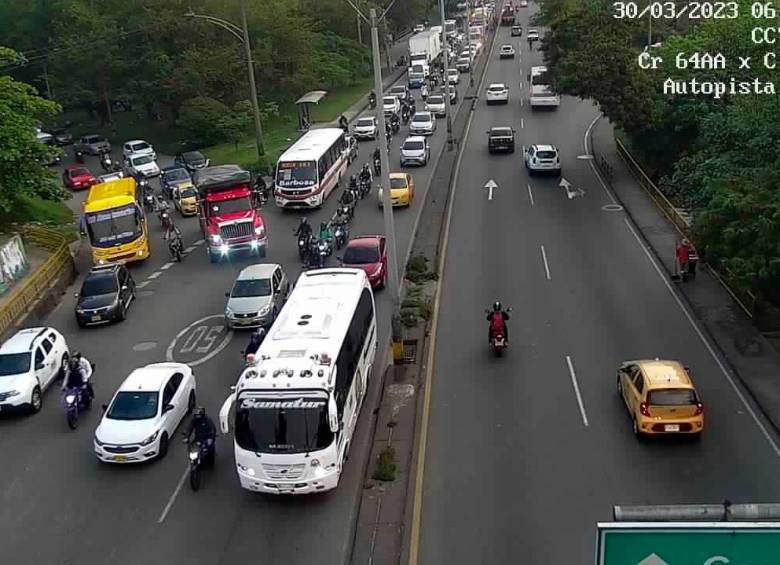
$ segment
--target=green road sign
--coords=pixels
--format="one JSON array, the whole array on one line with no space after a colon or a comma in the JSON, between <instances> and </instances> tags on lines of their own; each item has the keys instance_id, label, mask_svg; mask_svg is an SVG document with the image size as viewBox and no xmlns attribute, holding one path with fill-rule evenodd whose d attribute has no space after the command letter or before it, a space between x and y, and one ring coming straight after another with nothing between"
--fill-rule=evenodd
<instances>
[{"instance_id":1,"label":"green road sign","mask_svg":"<svg viewBox=\"0 0 780 565\"><path fill-rule=\"evenodd\" d=\"M780 523L647 523L599 523L596 565L780 565Z\"/></svg>"}]
</instances>

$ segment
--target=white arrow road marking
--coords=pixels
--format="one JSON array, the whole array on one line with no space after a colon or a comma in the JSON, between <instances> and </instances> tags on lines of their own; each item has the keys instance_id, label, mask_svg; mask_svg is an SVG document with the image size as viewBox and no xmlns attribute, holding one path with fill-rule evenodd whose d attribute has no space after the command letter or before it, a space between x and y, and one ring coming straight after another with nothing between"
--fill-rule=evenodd
<instances>
[{"instance_id":1,"label":"white arrow road marking","mask_svg":"<svg viewBox=\"0 0 780 565\"><path fill-rule=\"evenodd\" d=\"M569 182L569 181L562 177L560 181L559 185L565 189L567 196L570 200L576 197L584 196L585 193L583 189L579 188L573 188Z\"/></svg>"},{"instance_id":2,"label":"white arrow road marking","mask_svg":"<svg viewBox=\"0 0 780 565\"><path fill-rule=\"evenodd\" d=\"M484 188L488 189L488 199L491 201L493 197L493 193L494 189L498 188L498 186L493 179L490 179L484 186Z\"/></svg>"}]
</instances>

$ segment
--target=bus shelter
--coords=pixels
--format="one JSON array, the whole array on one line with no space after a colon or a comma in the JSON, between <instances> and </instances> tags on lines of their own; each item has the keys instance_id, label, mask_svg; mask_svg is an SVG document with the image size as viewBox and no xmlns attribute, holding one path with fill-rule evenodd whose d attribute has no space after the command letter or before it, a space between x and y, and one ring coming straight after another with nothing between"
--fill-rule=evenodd
<instances>
[{"instance_id":1,"label":"bus shelter","mask_svg":"<svg viewBox=\"0 0 780 565\"><path fill-rule=\"evenodd\" d=\"M319 90L311 91L305 94L296 101L296 104L298 108L299 128L301 132L307 131L313 123L311 111L312 105L318 104L327 94L327 91Z\"/></svg>"}]
</instances>

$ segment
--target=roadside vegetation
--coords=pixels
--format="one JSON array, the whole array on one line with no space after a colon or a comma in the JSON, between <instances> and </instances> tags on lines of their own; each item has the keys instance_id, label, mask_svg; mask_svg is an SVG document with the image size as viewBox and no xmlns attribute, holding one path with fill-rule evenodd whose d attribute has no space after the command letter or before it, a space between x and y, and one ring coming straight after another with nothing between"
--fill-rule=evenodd
<instances>
[{"instance_id":1,"label":"roadside vegetation","mask_svg":"<svg viewBox=\"0 0 780 565\"><path fill-rule=\"evenodd\" d=\"M740 0L737 19L674 20L654 19L651 54L663 58L657 69L640 69L636 59L647 42L647 20L615 19L613 1L574 2L569 0L549 0L542 4L541 22L550 27L542 45L554 84L560 92L595 100L606 117L622 131L634 155L638 157L655 182L676 205L692 213L694 240L709 262L717 266L744 289L750 290L760 299L780 305L780 97L770 94L734 94L718 98L700 94L664 94L662 85L667 78L682 81L721 81L772 82L780 89L780 71L766 68L762 62L767 46L753 43L750 31L757 26L771 27L780 24L780 16L756 21L751 14L752 1ZM689 57L680 63L677 53L698 53L724 54L726 58L726 68L706 69ZM750 69L740 68L740 57L751 57Z\"/></svg>"}]
</instances>

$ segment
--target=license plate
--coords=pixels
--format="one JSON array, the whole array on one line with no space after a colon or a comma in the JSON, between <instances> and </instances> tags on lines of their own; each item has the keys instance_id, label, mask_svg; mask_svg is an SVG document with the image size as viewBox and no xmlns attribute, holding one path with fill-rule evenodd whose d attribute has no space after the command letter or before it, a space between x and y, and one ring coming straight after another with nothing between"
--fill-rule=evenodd
<instances>
[{"instance_id":1,"label":"license plate","mask_svg":"<svg viewBox=\"0 0 780 565\"><path fill-rule=\"evenodd\" d=\"M680 426L678 425L665 425L663 429L667 432L679 432L680 430Z\"/></svg>"},{"instance_id":2,"label":"license plate","mask_svg":"<svg viewBox=\"0 0 780 565\"><path fill-rule=\"evenodd\" d=\"M113 457L113 460L118 462L127 461L127 457L122 455L118 455Z\"/></svg>"},{"instance_id":3,"label":"license plate","mask_svg":"<svg viewBox=\"0 0 780 565\"><path fill-rule=\"evenodd\" d=\"M239 320L239 324L246 325L250 324L254 320L246 319L244 320Z\"/></svg>"},{"instance_id":4,"label":"license plate","mask_svg":"<svg viewBox=\"0 0 780 565\"><path fill-rule=\"evenodd\" d=\"M92 316L91 317L91 321L96 322L101 320L101 316L99 315L94 315Z\"/></svg>"}]
</instances>

